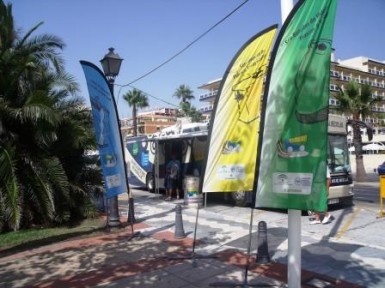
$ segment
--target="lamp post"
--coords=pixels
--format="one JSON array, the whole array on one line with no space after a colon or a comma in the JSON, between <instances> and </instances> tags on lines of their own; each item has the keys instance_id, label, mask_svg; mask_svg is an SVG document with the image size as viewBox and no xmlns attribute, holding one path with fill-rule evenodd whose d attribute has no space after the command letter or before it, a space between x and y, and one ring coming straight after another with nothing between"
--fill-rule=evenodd
<instances>
[{"instance_id":1,"label":"lamp post","mask_svg":"<svg viewBox=\"0 0 385 288\"><path fill-rule=\"evenodd\" d=\"M110 47L108 53L104 56L102 60L100 60L106 78L109 84L110 90L112 94L112 97L114 97L114 82L116 77L119 73L121 64L123 60L118 54L114 53L114 48ZM108 212L107 210L108 218L108 227L117 227L121 225L120 221L118 203L118 196L113 197L108 199ZM120 130L120 123L119 128Z\"/></svg>"}]
</instances>

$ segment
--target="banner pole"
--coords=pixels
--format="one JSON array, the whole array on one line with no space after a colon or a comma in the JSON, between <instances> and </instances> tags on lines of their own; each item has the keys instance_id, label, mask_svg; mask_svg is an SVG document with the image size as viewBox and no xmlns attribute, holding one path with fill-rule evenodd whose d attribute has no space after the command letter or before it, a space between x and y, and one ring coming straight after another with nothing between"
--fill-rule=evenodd
<instances>
[{"instance_id":1,"label":"banner pole","mask_svg":"<svg viewBox=\"0 0 385 288\"><path fill-rule=\"evenodd\" d=\"M288 288L294 288L301 287L301 211L299 210L289 209L288 212L288 273ZM281 0L281 10L282 24L285 20L294 6L293 0Z\"/></svg>"},{"instance_id":2,"label":"banner pole","mask_svg":"<svg viewBox=\"0 0 385 288\"><path fill-rule=\"evenodd\" d=\"M289 209L288 212L288 288L294 288L301 287L301 210Z\"/></svg>"},{"instance_id":3,"label":"banner pole","mask_svg":"<svg viewBox=\"0 0 385 288\"><path fill-rule=\"evenodd\" d=\"M251 249L252 235L252 229L253 221L254 211L253 207L251 207L251 211L249 227L249 234L247 252L247 258L245 266L244 277L244 285L247 285L248 283L248 274L250 262Z\"/></svg>"},{"instance_id":4,"label":"banner pole","mask_svg":"<svg viewBox=\"0 0 385 288\"><path fill-rule=\"evenodd\" d=\"M293 7L294 6L293 1L294 0L281 0L281 14L282 24L283 24Z\"/></svg>"}]
</instances>

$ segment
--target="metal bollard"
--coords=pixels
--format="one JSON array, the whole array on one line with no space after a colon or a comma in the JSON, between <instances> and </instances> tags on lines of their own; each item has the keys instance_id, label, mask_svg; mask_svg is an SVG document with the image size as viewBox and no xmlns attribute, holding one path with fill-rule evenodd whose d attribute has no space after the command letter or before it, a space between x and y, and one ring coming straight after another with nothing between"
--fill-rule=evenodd
<instances>
[{"instance_id":1,"label":"metal bollard","mask_svg":"<svg viewBox=\"0 0 385 288\"><path fill-rule=\"evenodd\" d=\"M186 237L183 226L182 213L182 208L180 204L177 204L175 210L176 214L175 215L175 233L174 237L178 239L181 239Z\"/></svg>"},{"instance_id":2,"label":"metal bollard","mask_svg":"<svg viewBox=\"0 0 385 288\"><path fill-rule=\"evenodd\" d=\"M256 261L257 264L265 264L270 262L270 258L268 250L267 235L267 226L265 221L260 221L258 224L258 245Z\"/></svg>"},{"instance_id":3,"label":"metal bollard","mask_svg":"<svg viewBox=\"0 0 385 288\"><path fill-rule=\"evenodd\" d=\"M133 224L137 221L135 219L134 206L134 199L133 197L129 197L128 202L129 202L128 217L127 222L131 224Z\"/></svg>"}]
</instances>

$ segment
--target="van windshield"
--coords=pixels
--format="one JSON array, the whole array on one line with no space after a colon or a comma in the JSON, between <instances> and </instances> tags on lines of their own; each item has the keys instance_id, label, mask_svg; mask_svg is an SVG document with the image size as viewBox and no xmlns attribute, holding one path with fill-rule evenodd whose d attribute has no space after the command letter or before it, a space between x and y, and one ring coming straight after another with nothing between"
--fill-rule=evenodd
<instances>
[{"instance_id":1,"label":"van windshield","mask_svg":"<svg viewBox=\"0 0 385 288\"><path fill-rule=\"evenodd\" d=\"M339 173L343 172L347 173L351 173L351 169L350 162L348 147L347 139L346 135L328 135L328 162L329 168L331 173Z\"/></svg>"}]
</instances>

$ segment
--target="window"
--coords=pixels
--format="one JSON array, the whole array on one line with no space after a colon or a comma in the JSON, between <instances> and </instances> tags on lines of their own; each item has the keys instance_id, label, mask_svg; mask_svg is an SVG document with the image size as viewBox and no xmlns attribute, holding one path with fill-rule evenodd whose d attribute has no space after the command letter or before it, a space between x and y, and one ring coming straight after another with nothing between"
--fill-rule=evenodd
<instances>
[{"instance_id":1,"label":"window","mask_svg":"<svg viewBox=\"0 0 385 288\"><path fill-rule=\"evenodd\" d=\"M346 135L328 135L328 162L331 168L331 172L340 172L350 170L350 160Z\"/></svg>"},{"instance_id":2,"label":"window","mask_svg":"<svg viewBox=\"0 0 385 288\"><path fill-rule=\"evenodd\" d=\"M334 77L339 78L340 77L340 73L338 71L332 70L331 69L330 74L333 78Z\"/></svg>"},{"instance_id":3,"label":"window","mask_svg":"<svg viewBox=\"0 0 385 288\"><path fill-rule=\"evenodd\" d=\"M345 74L342 78L343 81L351 81L351 77L349 76L345 76Z\"/></svg>"},{"instance_id":4,"label":"window","mask_svg":"<svg viewBox=\"0 0 385 288\"><path fill-rule=\"evenodd\" d=\"M332 84L330 84L330 90L333 91L339 91L339 89L338 85Z\"/></svg>"},{"instance_id":5,"label":"window","mask_svg":"<svg viewBox=\"0 0 385 288\"><path fill-rule=\"evenodd\" d=\"M330 99L329 100L329 105L334 106L339 106L340 104L338 100L332 98Z\"/></svg>"}]
</instances>

